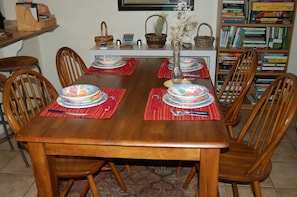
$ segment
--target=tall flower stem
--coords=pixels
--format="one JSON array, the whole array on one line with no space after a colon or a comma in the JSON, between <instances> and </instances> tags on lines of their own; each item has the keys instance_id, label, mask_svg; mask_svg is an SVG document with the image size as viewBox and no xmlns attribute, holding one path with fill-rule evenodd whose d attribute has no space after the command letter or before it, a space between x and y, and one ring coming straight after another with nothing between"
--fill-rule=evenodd
<instances>
[{"instance_id":1,"label":"tall flower stem","mask_svg":"<svg viewBox=\"0 0 297 197\"><path fill-rule=\"evenodd\" d=\"M183 78L183 76L180 65L180 53L181 47L178 43L174 43L173 54L173 67L171 75L171 79L173 84L180 84L182 82Z\"/></svg>"}]
</instances>

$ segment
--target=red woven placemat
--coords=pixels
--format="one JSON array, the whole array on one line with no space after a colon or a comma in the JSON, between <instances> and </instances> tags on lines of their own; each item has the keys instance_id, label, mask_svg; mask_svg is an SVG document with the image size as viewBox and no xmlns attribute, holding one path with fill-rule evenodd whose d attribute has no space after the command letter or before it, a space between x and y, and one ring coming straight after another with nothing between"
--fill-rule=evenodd
<instances>
[{"instance_id":1,"label":"red woven placemat","mask_svg":"<svg viewBox=\"0 0 297 197\"><path fill-rule=\"evenodd\" d=\"M221 115L219 109L216 102L214 102L211 104L205 107L192 109L190 110L197 111L206 111L209 113L209 117L189 116L188 115L182 116L174 116L170 111L170 109L183 110L183 109L172 107L166 104L162 101L162 96L166 93L167 89L159 88L155 88L150 91L150 93L147 102L144 117L145 120L219 120L221 119Z\"/></svg>"},{"instance_id":2,"label":"red woven placemat","mask_svg":"<svg viewBox=\"0 0 297 197\"><path fill-rule=\"evenodd\" d=\"M197 71L189 72L185 73L188 74L197 74L200 76L184 76L184 78L200 78L209 79L210 77L209 70L208 72L207 64L204 62L200 62L203 66L203 68ZM160 67L159 71L158 72L158 78L163 78L167 79L171 78L171 70L168 69L168 67L169 63L170 63L168 59L166 60L164 60Z\"/></svg>"},{"instance_id":3,"label":"red woven placemat","mask_svg":"<svg viewBox=\"0 0 297 197\"><path fill-rule=\"evenodd\" d=\"M118 106L126 91L126 89L101 88L101 90L105 92L108 96L108 100L102 104L93 107L85 108L73 109L75 108L67 108L60 105L56 101L51 104L44 110L40 113L40 116L55 117L77 117L81 118L98 119L105 119L109 118L115 113ZM87 113L88 115L83 116L79 116L59 113L49 112L48 113L48 109L59 110L68 111L66 112L83 113Z\"/></svg>"},{"instance_id":4,"label":"red woven placemat","mask_svg":"<svg viewBox=\"0 0 297 197\"><path fill-rule=\"evenodd\" d=\"M137 65L138 65L139 61L133 58L130 58L126 60L126 62L125 66L119 68L111 69L105 69L97 68L93 66L92 66L84 72L86 73L84 74L95 75L132 75L136 69Z\"/></svg>"}]
</instances>

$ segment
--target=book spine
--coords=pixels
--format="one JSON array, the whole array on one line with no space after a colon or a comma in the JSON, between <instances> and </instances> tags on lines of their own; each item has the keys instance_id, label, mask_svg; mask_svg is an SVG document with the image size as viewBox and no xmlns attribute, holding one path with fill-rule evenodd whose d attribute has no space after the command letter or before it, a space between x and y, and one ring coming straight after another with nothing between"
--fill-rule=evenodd
<instances>
[{"instance_id":1,"label":"book spine","mask_svg":"<svg viewBox=\"0 0 297 197\"><path fill-rule=\"evenodd\" d=\"M293 11L294 7L294 2L261 2L253 2L252 5L252 10L255 11Z\"/></svg>"}]
</instances>

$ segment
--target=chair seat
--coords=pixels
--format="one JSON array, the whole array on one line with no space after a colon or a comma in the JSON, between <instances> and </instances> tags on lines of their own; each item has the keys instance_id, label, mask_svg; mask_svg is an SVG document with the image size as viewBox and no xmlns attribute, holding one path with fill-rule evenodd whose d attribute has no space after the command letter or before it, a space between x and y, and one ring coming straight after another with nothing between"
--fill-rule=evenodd
<instances>
[{"instance_id":1,"label":"chair seat","mask_svg":"<svg viewBox=\"0 0 297 197\"><path fill-rule=\"evenodd\" d=\"M37 66L40 71L40 69L38 63L39 63L37 58L30 56L11 56L13 57L0 58L0 71L2 71L9 72L13 70L17 70L21 69L34 67Z\"/></svg>"},{"instance_id":2,"label":"chair seat","mask_svg":"<svg viewBox=\"0 0 297 197\"><path fill-rule=\"evenodd\" d=\"M85 177L89 175L91 175L99 171L99 170L105 163L105 161L98 158L88 158L90 157L84 158L78 158L72 157L74 158L65 157L67 158L62 157L58 157L56 158L57 176L60 178L78 178Z\"/></svg>"},{"instance_id":3,"label":"chair seat","mask_svg":"<svg viewBox=\"0 0 297 197\"><path fill-rule=\"evenodd\" d=\"M248 182L259 181L263 180L268 177L270 173L272 168L272 164L267 165L266 169L259 173L254 172L251 174L247 174L253 164L255 164L258 159L260 155L254 149L250 147L246 144L238 143L234 140L230 140L230 149L226 150L226 152L221 153L220 157L219 174L219 179L224 180L238 182Z\"/></svg>"}]
</instances>

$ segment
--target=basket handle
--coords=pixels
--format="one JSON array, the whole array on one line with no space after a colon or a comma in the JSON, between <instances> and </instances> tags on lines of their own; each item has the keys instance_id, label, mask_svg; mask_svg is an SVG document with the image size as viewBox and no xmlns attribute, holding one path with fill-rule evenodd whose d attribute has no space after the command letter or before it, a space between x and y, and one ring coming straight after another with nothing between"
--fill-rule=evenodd
<instances>
[{"instance_id":1,"label":"basket handle","mask_svg":"<svg viewBox=\"0 0 297 197\"><path fill-rule=\"evenodd\" d=\"M211 37L213 36L213 32L212 28L209 24L205 23L201 23L198 27L197 32L197 36L199 36L200 27L204 25L208 27L209 27L210 31Z\"/></svg>"},{"instance_id":2,"label":"basket handle","mask_svg":"<svg viewBox=\"0 0 297 197\"><path fill-rule=\"evenodd\" d=\"M163 19L166 23L166 33L167 35L168 25L166 18L165 19L162 15L156 14L154 14L150 16L146 19L145 24L145 34L147 34L147 21L152 17L157 16L163 18Z\"/></svg>"},{"instance_id":3,"label":"basket handle","mask_svg":"<svg viewBox=\"0 0 297 197\"><path fill-rule=\"evenodd\" d=\"M105 27L105 36L106 38L108 34L107 30L107 26L105 21L102 21L101 24L101 36L104 36L103 30Z\"/></svg>"}]
</instances>

